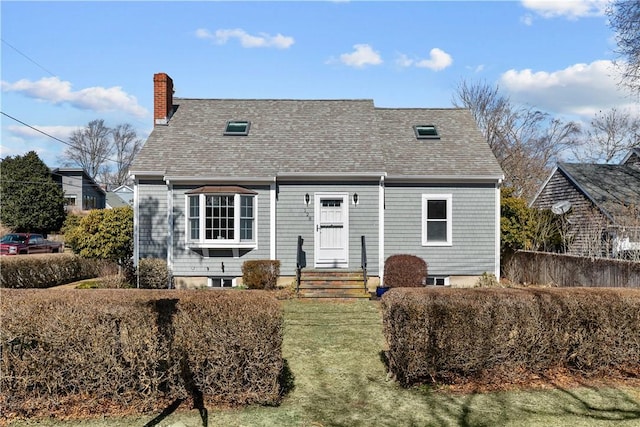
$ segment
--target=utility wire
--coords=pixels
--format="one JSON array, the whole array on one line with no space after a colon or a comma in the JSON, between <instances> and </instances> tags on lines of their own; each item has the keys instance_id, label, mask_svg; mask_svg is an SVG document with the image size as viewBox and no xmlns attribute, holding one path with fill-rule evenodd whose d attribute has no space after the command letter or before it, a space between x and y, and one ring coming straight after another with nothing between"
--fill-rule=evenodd
<instances>
[{"instance_id":1,"label":"utility wire","mask_svg":"<svg viewBox=\"0 0 640 427\"><path fill-rule=\"evenodd\" d=\"M54 77L58 77L56 75L47 69L31 58L9 43L5 40L1 38L1 41L19 54L21 55L40 68L49 74Z\"/></svg>"},{"instance_id":2,"label":"utility wire","mask_svg":"<svg viewBox=\"0 0 640 427\"><path fill-rule=\"evenodd\" d=\"M86 150L67 141L65 141L49 134L41 130L18 119L0 110L0 114L1 114L25 126L46 136L64 144L74 149L85 153L86 155L91 153L87 150ZM106 158L103 160L113 162L119 164L120 161L110 158Z\"/></svg>"},{"instance_id":3,"label":"utility wire","mask_svg":"<svg viewBox=\"0 0 640 427\"><path fill-rule=\"evenodd\" d=\"M60 139L30 125L6 113L2 111L0 111L0 115L1 114L25 126L42 134L55 140L71 147L75 147L74 145L66 141Z\"/></svg>"}]
</instances>

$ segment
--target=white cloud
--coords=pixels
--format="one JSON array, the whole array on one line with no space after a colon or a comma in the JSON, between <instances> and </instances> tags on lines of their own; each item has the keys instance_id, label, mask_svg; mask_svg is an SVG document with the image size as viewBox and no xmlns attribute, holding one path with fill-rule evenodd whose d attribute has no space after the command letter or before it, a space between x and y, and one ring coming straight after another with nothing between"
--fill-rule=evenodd
<instances>
[{"instance_id":1,"label":"white cloud","mask_svg":"<svg viewBox=\"0 0 640 427\"><path fill-rule=\"evenodd\" d=\"M577 19L582 17L597 16L602 16L605 12L608 0L522 0L522 5L526 8L545 18L565 17L569 19ZM531 25L531 17L527 16L524 21L526 25Z\"/></svg>"},{"instance_id":2,"label":"white cloud","mask_svg":"<svg viewBox=\"0 0 640 427\"><path fill-rule=\"evenodd\" d=\"M400 54L396 60L396 64L402 67L409 67L414 66L420 68L427 68L437 72L450 66L453 62L451 55L438 48L434 48L430 50L430 55L428 59L410 59L406 54Z\"/></svg>"},{"instance_id":3,"label":"white cloud","mask_svg":"<svg viewBox=\"0 0 640 427\"><path fill-rule=\"evenodd\" d=\"M68 140L72 132L83 128L78 126L42 126L34 125L33 127L47 134L62 140ZM31 128L26 126L12 125L6 127L10 133L16 136L26 138L46 138L46 135Z\"/></svg>"},{"instance_id":4,"label":"white cloud","mask_svg":"<svg viewBox=\"0 0 640 427\"><path fill-rule=\"evenodd\" d=\"M369 65L380 65L383 61L379 53L373 50L373 48L367 44L357 44L353 46L355 52L342 54L340 56L340 61L344 64L348 66L359 68Z\"/></svg>"},{"instance_id":5,"label":"white cloud","mask_svg":"<svg viewBox=\"0 0 640 427\"><path fill-rule=\"evenodd\" d=\"M123 91L121 87L115 86L110 88L98 87L90 87L73 92L71 82L61 80L57 77L48 77L35 81L23 79L13 83L2 81L1 85L2 91L20 93L28 97L55 104L67 103L78 109L100 112L111 111L119 111L141 117L148 116L147 110L138 104L137 99Z\"/></svg>"},{"instance_id":6,"label":"white cloud","mask_svg":"<svg viewBox=\"0 0 640 427\"><path fill-rule=\"evenodd\" d=\"M513 101L519 103L525 103L542 110L556 113L586 116L591 116L600 110L607 109L614 107L624 108L633 101L618 87L619 77L619 71L611 61L601 60L586 64L576 64L561 70L551 72L541 71L535 72L529 69L521 70L509 70L502 75L499 82L499 86L507 91Z\"/></svg>"},{"instance_id":7,"label":"white cloud","mask_svg":"<svg viewBox=\"0 0 640 427\"><path fill-rule=\"evenodd\" d=\"M231 39L236 39L240 42L241 46L246 48L273 47L280 49L286 49L292 46L295 42L293 37L283 36L281 33L274 36L264 33L260 33L257 36L248 34L247 32L241 29L224 29L216 30L214 34L205 29L198 29L195 33L197 38L211 40L218 44L225 44Z\"/></svg>"}]
</instances>

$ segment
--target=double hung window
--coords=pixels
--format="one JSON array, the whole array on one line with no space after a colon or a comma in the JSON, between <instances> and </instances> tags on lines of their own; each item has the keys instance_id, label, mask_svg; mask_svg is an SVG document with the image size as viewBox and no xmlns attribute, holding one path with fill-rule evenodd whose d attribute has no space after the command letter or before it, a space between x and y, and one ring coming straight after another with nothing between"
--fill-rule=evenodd
<instances>
[{"instance_id":1,"label":"double hung window","mask_svg":"<svg viewBox=\"0 0 640 427\"><path fill-rule=\"evenodd\" d=\"M187 243L191 246L212 248L219 247L256 247L256 219L255 215L256 193L239 187L227 189L217 187L209 188L195 190L187 195L186 208L187 216L186 220L187 228L186 233Z\"/></svg>"},{"instance_id":2,"label":"double hung window","mask_svg":"<svg viewBox=\"0 0 640 427\"><path fill-rule=\"evenodd\" d=\"M452 246L452 194L423 194L422 199L422 246Z\"/></svg>"}]
</instances>

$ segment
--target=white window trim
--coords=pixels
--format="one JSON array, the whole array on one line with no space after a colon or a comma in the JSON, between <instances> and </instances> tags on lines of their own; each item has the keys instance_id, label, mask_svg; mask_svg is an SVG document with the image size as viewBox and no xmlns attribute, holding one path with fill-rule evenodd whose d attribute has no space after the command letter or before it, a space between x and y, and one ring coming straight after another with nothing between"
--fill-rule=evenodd
<instances>
[{"instance_id":1,"label":"white window trim","mask_svg":"<svg viewBox=\"0 0 640 427\"><path fill-rule=\"evenodd\" d=\"M452 246L452 194L422 194L422 246ZM447 202L446 223L447 241L427 241L427 208L429 200L443 200Z\"/></svg>"},{"instance_id":2,"label":"white window trim","mask_svg":"<svg viewBox=\"0 0 640 427\"><path fill-rule=\"evenodd\" d=\"M258 245L258 195L251 195L236 193L225 193L203 194L189 194L185 195L185 238L186 246L190 248L213 249L237 248L246 249L255 249ZM234 233L235 239L213 239L209 240L205 239L205 224L206 220L205 211L206 196L234 196ZM253 241L240 241L241 196L249 197L253 197ZM189 198L195 196L199 197L199 225L200 237L197 241L190 238L189 209Z\"/></svg>"}]
</instances>

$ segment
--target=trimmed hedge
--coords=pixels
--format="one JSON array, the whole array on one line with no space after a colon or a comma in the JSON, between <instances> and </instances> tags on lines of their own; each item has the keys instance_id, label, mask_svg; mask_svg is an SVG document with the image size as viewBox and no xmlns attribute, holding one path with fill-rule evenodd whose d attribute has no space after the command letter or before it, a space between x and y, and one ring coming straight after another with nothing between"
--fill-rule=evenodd
<instances>
[{"instance_id":1,"label":"trimmed hedge","mask_svg":"<svg viewBox=\"0 0 640 427\"><path fill-rule=\"evenodd\" d=\"M427 271L427 263L421 258L414 255L404 254L390 255L385 261L384 272L384 283L386 287L396 288L399 287L422 287L426 285Z\"/></svg>"},{"instance_id":2,"label":"trimmed hedge","mask_svg":"<svg viewBox=\"0 0 640 427\"><path fill-rule=\"evenodd\" d=\"M277 288L277 280L280 274L280 260L250 260L244 262L242 266L243 280L243 284L250 289L259 289L272 290Z\"/></svg>"},{"instance_id":3,"label":"trimmed hedge","mask_svg":"<svg viewBox=\"0 0 640 427\"><path fill-rule=\"evenodd\" d=\"M169 270L167 266L167 262L165 259L153 258L141 258L138 263L139 287L143 289L165 289L169 287L170 279L171 279ZM133 278L133 285L136 287L135 278Z\"/></svg>"},{"instance_id":4,"label":"trimmed hedge","mask_svg":"<svg viewBox=\"0 0 640 427\"><path fill-rule=\"evenodd\" d=\"M152 290L58 290L52 291L6 290L0 302L2 314L2 355L0 377L0 421L18 417L60 415L72 413L115 413L125 411L141 413L160 410L179 399L192 398L194 405L278 404L280 397L279 375L283 369L282 346L283 311L279 302L266 292L231 292Z\"/></svg>"},{"instance_id":5,"label":"trimmed hedge","mask_svg":"<svg viewBox=\"0 0 640 427\"><path fill-rule=\"evenodd\" d=\"M77 255L69 254L37 254L39 255L11 256L0 257L0 288L28 289L33 288L47 288L99 276L104 269L114 263L109 261L83 258Z\"/></svg>"},{"instance_id":6,"label":"trimmed hedge","mask_svg":"<svg viewBox=\"0 0 640 427\"><path fill-rule=\"evenodd\" d=\"M543 374L548 370L560 368L587 375L621 371L630 366L639 368L640 354L640 291L607 288L593 289L577 288L565 289L543 288L519 289L438 289L426 288L422 289L393 289L385 294L382 299L384 333L389 346L387 356L389 370L403 386L427 382L450 383L466 379L479 379L493 374L510 381L522 373Z\"/></svg>"}]
</instances>

